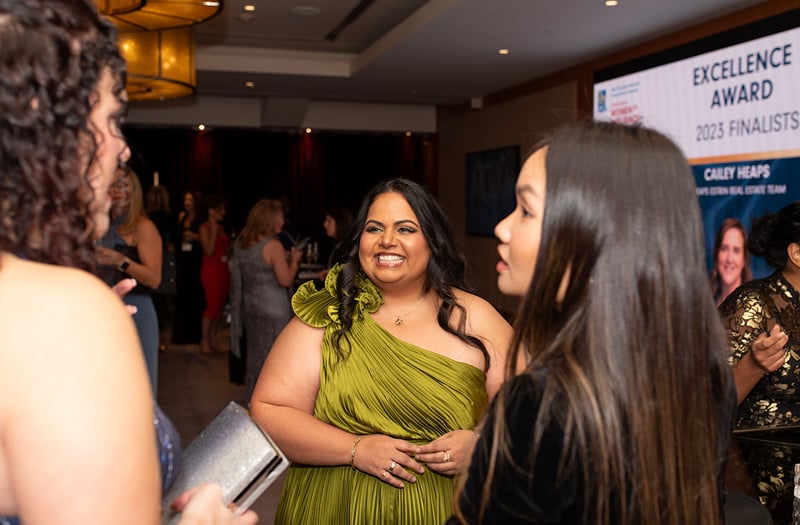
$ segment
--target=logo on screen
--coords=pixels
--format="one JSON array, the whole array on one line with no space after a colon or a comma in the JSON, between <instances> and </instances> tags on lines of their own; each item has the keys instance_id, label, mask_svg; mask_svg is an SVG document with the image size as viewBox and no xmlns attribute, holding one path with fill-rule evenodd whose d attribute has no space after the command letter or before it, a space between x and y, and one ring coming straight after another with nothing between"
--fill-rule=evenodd
<instances>
[{"instance_id":1,"label":"logo on screen","mask_svg":"<svg viewBox=\"0 0 800 525\"><path fill-rule=\"evenodd\" d=\"M597 109L598 112L605 112L606 110L606 91L607 90L603 89L598 92Z\"/></svg>"}]
</instances>

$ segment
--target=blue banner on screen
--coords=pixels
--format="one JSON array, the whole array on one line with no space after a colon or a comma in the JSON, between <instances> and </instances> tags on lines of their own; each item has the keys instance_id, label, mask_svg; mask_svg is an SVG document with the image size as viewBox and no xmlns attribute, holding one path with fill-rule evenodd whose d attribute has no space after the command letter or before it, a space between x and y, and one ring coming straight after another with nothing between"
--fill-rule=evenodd
<instances>
[{"instance_id":1,"label":"blue banner on screen","mask_svg":"<svg viewBox=\"0 0 800 525\"><path fill-rule=\"evenodd\" d=\"M737 217L749 232L753 219L778 210L788 204L800 199L800 158L785 158L754 161L732 162L696 165L692 165L697 187L697 193L704 218L704 228L707 241L706 259L709 269L713 263L712 256L713 244L717 231L726 217ZM763 260L754 257L751 261L751 269L755 278L766 276L773 271Z\"/></svg>"},{"instance_id":2,"label":"blue banner on screen","mask_svg":"<svg viewBox=\"0 0 800 525\"><path fill-rule=\"evenodd\" d=\"M594 117L599 120L641 124L662 131L680 146L692 166L696 180L698 197L705 223L707 263L711 270L713 246L718 228L727 217L738 218L749 232L753 219L800 199L800 9L789 13L596 73L594 89ZM754 258L750 264L754 277L762 277L771 272L764 261Z\"/></svg>"}]
</instances>

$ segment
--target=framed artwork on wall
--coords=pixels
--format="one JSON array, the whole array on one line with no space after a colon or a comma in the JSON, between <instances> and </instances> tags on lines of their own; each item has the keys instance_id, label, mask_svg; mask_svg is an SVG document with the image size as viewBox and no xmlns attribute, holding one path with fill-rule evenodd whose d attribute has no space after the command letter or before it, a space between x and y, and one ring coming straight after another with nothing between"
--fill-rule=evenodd
<instances>
[{"instance_id":1,"label":"framed artwork on wall","mask_svg":"<svg viewBox=\"0 0 800 525\"><path fill-rule=\"evenodd\" d=\"M515 208L515 182L519 171L520 157L520 145L515 145L466 154L466 203L467 235L494 236L494 226Z\"/></svg>"}]
</instances>

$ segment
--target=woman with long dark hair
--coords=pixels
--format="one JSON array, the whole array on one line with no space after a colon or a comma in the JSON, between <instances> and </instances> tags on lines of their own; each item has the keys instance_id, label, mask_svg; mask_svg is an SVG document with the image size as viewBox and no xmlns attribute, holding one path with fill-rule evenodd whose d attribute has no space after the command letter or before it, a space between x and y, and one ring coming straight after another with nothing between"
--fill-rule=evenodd
<instances>
[{"instance_id":1,"label":"woman with long dark hair","mask_svg":"<svg viewBox=\"0 0 800 525\"><path fill-rule=\"evenodd\" d=\"M199 239L199 227L201 223L199 212L200 195L196 192L186 190L182 196L183 209L178 213L176 240L176 281L175 314L172 327L171 342L177 345L199 344L202 338L201 320L205 306L205 300L203 286L200 276L203 255Z\"/></svg>"},{"instance_id":2,"label":"woman with long dark hair","mask_svg":"<svg viewBox=\"0 0 800 525\"><path fill-rule=\"evenodd\" d=\"M400 525L442 524L451 513L455 473L463 471L475 440L474 426L487 403L499 387L512 329L490 304L467 290L465 261L455 244L451 226L435 199L417 183L399 178L378 184L364 199L347 246L351 246L346 264L333 267L320 291L309 281L293 296L292 305L296 315L278 337L263 368L250 405L254 417L269 433L292 461L277 513L277 523L394 523Z\"/></svg>"},{"instance_id":3,"label":"woman with long dark hair","mask_svg":"<svg viewBox=\"0 0 800 525\"><path fill-rule=\"evenodd\" d=\"M520 373L509 367L507 378L486 417L463 487L459 490L454 523L664 524L721 524L723 515L725 462L735 401L722 330L705 271L702 225L692 172L679 149L664 136L644 128L605 123L578 122L560 128L527 159L516 183L517 208L494 229L499 241L498 286L503 293L522 297L508 363L523 357L528 366Z\"/></svg>"}]
</instances>

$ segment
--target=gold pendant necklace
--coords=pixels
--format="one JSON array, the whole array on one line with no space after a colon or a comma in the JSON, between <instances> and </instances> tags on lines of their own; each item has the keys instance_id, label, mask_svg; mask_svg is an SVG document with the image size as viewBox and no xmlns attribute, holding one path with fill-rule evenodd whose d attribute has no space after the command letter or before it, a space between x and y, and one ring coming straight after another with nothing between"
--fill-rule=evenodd
<instances>
[{"instance_id":1,"label":"gold pendant necklace","mask_svg":"<svg viewBox=\"0 0 800 525\"><path fill-rule=\"evenodd\" d=\"M401 326L405 323L403 318L408 316L412 314L416 311L418 304L426 297L424 295L414 303L414 308L410 311L405 314L401 315L396 315L396 316L393 322L396 326Z\"/></svg>"}]
</instances>

